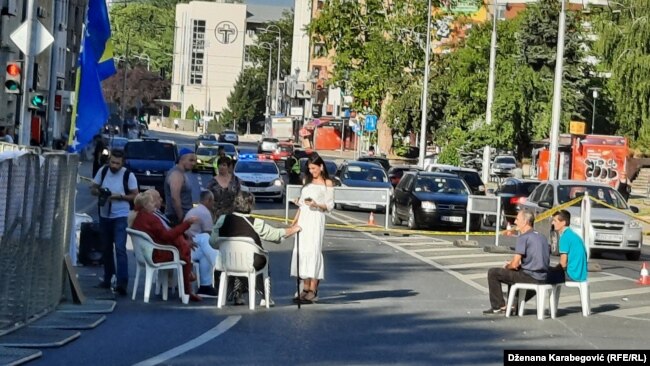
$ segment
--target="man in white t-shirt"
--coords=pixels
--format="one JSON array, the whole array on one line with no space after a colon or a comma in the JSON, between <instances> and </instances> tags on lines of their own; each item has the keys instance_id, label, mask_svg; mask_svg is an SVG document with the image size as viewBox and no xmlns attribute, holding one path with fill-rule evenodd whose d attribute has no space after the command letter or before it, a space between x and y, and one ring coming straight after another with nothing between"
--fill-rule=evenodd
<instances>
[{"instance_id":1,"label":"man in white t-shirt","mask_svg":"<svg viewBox=\"0 0 650 366\"><path fill-rule=\"evenodd\" d=\"M198 235L204 233L210 234L212 230L214 222L209 207L213 207L214 199L213 193L208 190L201 191L199 204L188 211L185 217L198 217L199 221L194 223L185 233L193 241L196 246L192 251L192 260L199 262L200 281L197 295L203 297L217 297L217 291L212 285L213 281L214 267L217 255L217 251L210 246L208 241L197 240Z\"/></svg>"},{"instance_id":2,"label":"man in white t-shirt","mask_svg":"<svg viewBox=\"0 0 650 366\"><path fill-rule=\"evenodd\" d=\"M130 209L130 204L138 193L137 181L134 174L130 173L125 177L127 170L124 166L124 153L120 151L112 151L108 164L98 170L91 188L91 194L99 197L98 202L100 235L103 241L104 250L103 254L104 270L103 280L97 287L104 288L110 288L112 275L116 275L117 280L114 291L124 296L128 285L128 260L126 247L127 235L127 219ZM116 261L112 261L115 253Z\"/></svg>"},{"instance_id":3,"label":"man in white t-shirt","mask_svg":"<svg viewBox=\"0 0 650 366\"><path fill-rule=\"evenodd\" d=\"M0 127L0 141L11 143L14 143L13 137L9 134L7 128L3 126L4 127Z\"/></svg>"}]
</instances>

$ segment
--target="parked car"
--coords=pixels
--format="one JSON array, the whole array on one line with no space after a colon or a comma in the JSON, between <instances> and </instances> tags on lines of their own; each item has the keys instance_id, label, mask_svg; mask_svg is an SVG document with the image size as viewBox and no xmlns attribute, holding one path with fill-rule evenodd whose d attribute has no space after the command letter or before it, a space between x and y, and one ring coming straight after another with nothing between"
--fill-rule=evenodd
<instances>
[{"instance_id":1,"label":"parked car","mask_svg":"<svg viewBox=\"0 0 650 366\"><path fill-rule=\"evenodd\" d=\"M340 180L343 187L381 188L387 188L392 192L393 188L389 181L385 171L381 165L371 162L352 161L343 164L339 171L338 177ZM378 206L374 205L356 204L358 205L338 205L339 208L344 209L345 207L352 206L358 207L364 209L369 209L373 210L386 208L382 205Z\"/></svg>"},{"instance_id":2,"label":"parked car","mask_svg":"<svg viewBox=\"0 0 650 366\"><path fill-rule=\"evenodd\" d=\"M238 133L232 130L224 130L219 134L218 141L224 143L230 143L236 145L238 145L239 142Z\"/></svg>"},{"instance_id":3,"label":"parked car","mask_svg":"<svg viewBox=\"0 0 650 366\"><path fill-rule=\"evenodd\" d=\"M275 161L285 160L294 152L293 143L287 142L280 142L277 144L277 148L275 152L271 153L271 158Z\"/></svg>"},{"instance_id":4,"label":"parked car","mask_svg":"<svg viewBox=\"0 0 650 366\"><path fill-rule=\"evenodd\" d=\"M409 171L422 171L418 166L404 165L399 166L394 166L389 169L387 173L389 180L394 188L398 184L405 173Z\"/></svg>"},{"instance_id":5,"label":"parked car","mask_svg":"<svg viewBox=\"0 0 650 366\"><path fill-rule=\"evenodd\" d=\"M494 193L501 201L501 217L500 228L506 228L508 223L513 223L518 212L521 204L525 203L527 198L531 193L540 183L540 181L536 180L512 178L505 179ZM485 224L488 226L494 225L497 216L487 216Z\"/></svg>"},{"instance_id":6,"label":"parked car","mask_svg":"<svg viewBox=\"0 0 650 366\"><path fill-rule=\"evenodd\" d=\"M516 167L517 162L514 156L504 155L499 155L494 158L492 165L491 163L490 175L500 177L506 177L511 175L513 171Z\"/></svg>"},{"instance_id":7,"label":"parked car","mask_svg":"<svg viewBox=\"0 0 650 366\"><path fill-rule=\"evenodd\" d=\"M407 172L395 189L392 202L392 225L401 225L402 221L407 221L407 226L411 229L435 226L466 228L467 205L470 188L464 180L453 174L434 172L435 173L417 171L415 172ZM476 214L470 224L470 230L480 230L480 217Z\"/></svg>"},{"instance_id":8,"label":"parked car","mask_svg":"<svg viewBox=\"0 0 650 366\"><path fill-rule=\"evenodd\" d=\"M385 171L388 171L390 168L390 164L388 159L384 157L378 156L362 156L357 159L357 161L366 162L370 162L378 164L382 166Z\"/></svg>"},{"instance_id":9,"label":"parked car","mask_svg":"<svg viewBox=\"0 0 650 366\"><path fill-rule=\"evenodd\" d=\"M437 164L431 164L427 169L427 171L432 172L437 172L448 173L453 174L463 179L467 183L470 188L473 195L486 195L486 189L478 171L474 169L458 167L449 165Z\"/></svg>"},{"instance_id":10,"label":"parked car","mask_svg":"<svg viewBox=\"0 0 650 366\"><path fill-rule=\"evenodd\" d=\"M218 147L214 146L201 146L196 149L197 161L194 169L198 171L207 171L214 172L213 164L214 160L217 156L218 152Z\"/></svg>"},{"instance_id":11,"label":"parked car","mask_svg":"<svg viewBox=\"0 0 650 366\"><path fill-rule=\"evenodd\" d=\"M585 194L585 192L617 209L617 211L594 202L592 206L589 228L593 233L593 243L587 243L593 257L602 252L613 252L624 253L629 260L638 260L641 254L642 236L642 223L623 212L638 213L638 207L629 206L620 194L610 186L593 182L571 180L543 181L520 207L533 211L536 216ZM558 234L553 230L552 217L548 217L535 223L535 229L547 237L554 254L558 254ZM571 215L570 226L579 233L581 232L581 206L580 201L567 209Z\"/></svg>"},{"instance_id":12,"label":"parked car","mask_svg":"<svg viewBox=\"0 0 650 366\"><path fill-rule=\"evenodd\" d=\"M164 200L164 183L166 174L176 163L178 156L178 149L175 142L167 140L160 140L156 138L145 138L139 139L129 140L124 147L125 157L125 166L131 170L136 177L138 184L138 188L141 192L152 188L158 190Z\"/></svg>"}]
</instances>

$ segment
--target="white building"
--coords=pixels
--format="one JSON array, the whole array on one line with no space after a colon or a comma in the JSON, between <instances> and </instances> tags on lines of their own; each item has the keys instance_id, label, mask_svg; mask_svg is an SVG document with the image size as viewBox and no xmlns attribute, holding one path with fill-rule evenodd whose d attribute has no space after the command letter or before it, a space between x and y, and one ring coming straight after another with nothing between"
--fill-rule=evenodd
<instances>
[{"instance_id":1,"label":"white building","mask_svg":"<svg viewBox=\"0 0 650 366\"><path fill-rule=\"evenodd\" d=\"M183 118L190 105L205 115L218 115L227 105L227 98L232 90L242 69L246 66L246 47L254 43L257 30L267 22L280 19L284 9L280 7L239 4L220 2L193 1L176 5L176 30L174 42L174 49L171 100L182 112Z\"/></svg>"}]
</instances>

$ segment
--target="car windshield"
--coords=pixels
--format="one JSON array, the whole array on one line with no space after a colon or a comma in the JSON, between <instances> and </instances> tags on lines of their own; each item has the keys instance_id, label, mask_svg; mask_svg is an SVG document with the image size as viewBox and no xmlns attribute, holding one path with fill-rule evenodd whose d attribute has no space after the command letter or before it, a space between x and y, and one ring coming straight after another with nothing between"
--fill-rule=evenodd
<instances>
[{"instance_id":1,"label":"car windshield","mask_svg":"<svg viewBox=\"0 0 650 366\"><path fill-rule=\"evenodd\" d=\"M562 204L584 195L586 191L591 196L612 206L618 209L627 209L628 207L625 201L619 193L610 187L593 186L583 185L561 185L557 187L557 196L559 204ZM601 204L594 202L593 207L597 207L601 208L606 207ZM578 206L582 203L579 201L572 206Z\"/></svg>"},{"instance_id":2,"label":"car windshield","mask_svg":"<svg viewBox=\"0 0 650 366\"><path fill-rule=\"evenodd\" d=\"M389 167L388 161L385 160L380 158L370 157L362 157L358 159L359 161L370 162L378 164L386 169L390 168Z\"/></svg>"},{"instance_id":3,"label":"car windshield","mask_svg":"<svg viewBox=\"0 0 650 366\"><path fill-rule=\"evenodd\" d=\"M211 141L215 141L217 140L215 136L213 135L200 135L198 138L198 140Z\"/></svg>"},{"instance_id":4,"label":"car windshield","mask_svg":"<svg viewBox=\"0 0 650 366\"><path fill-rule=\"evenodd\" d=\"M414 191L417 192L445 193L449 194L468 195L469 193L460 179L452 178L429 177L425 176L418 176L415 185Z\"/></svg>"},{"instance_id":5,"label":"car windshield","mask_svg":"<svg viewBox=\"0 0 650 366\"><path fill-rule=\"evenodd\" d=\"M345 179L362 181L379 182L388 182L387 177L385 172L380 166L374 167L366 167L354 165L349 165L343 175L344 180Z\"/></svg>"},{"instance_id":6,"label":"car windshield","mask_svg":"<svg viewBox=\"0 0 650 366\"><path fill-rule=\"evenodd\" d=\"M228 144L219 144L214 146L218 146L219 148L223 148L226 154L230 156L234 156L232 155L236 154L236 149L234 145Z\"/></svg>"},{"instance_id":7,"label":"car windshield","mask_svg":"<svg viewBox=\"0 0 650 366\"><path fill-rule=\"evenodd\" d=\"M277 149L277 144L276 142L268 141L263 141L261 145L261 149L264 151L272 151Z\"/></svg>"},{"instance_id":8,"label":"car windshield","mask_svg":"<svg viewBox=\"0 0 650 366\"><path fill-rule=\"evenodd\" d=\"M110 148L112 149L116 148L120 149L124 147L128 141L128 139L124 138L119 138L115 137L111 140L110 144Z\"/></svg>"},{"instance_id":9,"label":"car windshield","mask_svg":"<svg viewBox=\"0 0 650 366\"><path fill-rule=\"evenodd\" d=\"M533 182L529 183L522 183L519 187L519 193L525 194L526 195L530 195L535 188L539 185L539 182Z\"/></svg>"},{"instance_id":10,"label":"car windshield","mask_svg":"<svg viewBox=\"0 0 650 366\"><path fill-rule=\"evenodd\" d=\"M218 151L218 149L212 148L203 148L201 147L196 150L196 155L207 156L216 156Z\"/></svg>"},{"instance_id":11,"label":"car windshield","mask_svg":"<svg viewBox=\"0 0 650 366\"><path fill-rule=\"evenodd\" d=\"M274 163L267 163L256 161L241 161L236 164L235 169L235 173L248 173L271 174L278 174L278 169Z\"/></svg>"},{"instance_id":12,"label":"car windshield","mask_svg":"<svg viewBox=\"0 0 650 366\"><path fill-rule=\"evenodd\" d=\"M516 161L514 157L498 157L495 159L495 163L504 164L516 164Z\"/></svg>"},{"instance_id":13,"label":"car windshield","mask_svg":"<svg viewBox=\"0 0 650 366\"><path fill-rule=\"evenodd\" d=\"M483 184L478 173L474 172L472 172L458 171L456 174L463 179L464 179L467 184L472 187L477 187Z\"/></svg>"},{"instance_id":14,"label":"car windshield","mask_svg":"<svg viewBox=\"0 0 650 366\"><path fill-rule=\"evenodd\" d=\"M125 146L125 159L152 160L168 160L175 161L177 157L175 153L176 149L175 145L171 143L163 143L155 141L130 141Z\"/></svg>"},{"instance_id":15,"label":"car windshield","mask_svg":"<svg viewBox=\"0 0 650 366\"><path fill-rule=\"evenodd\" d=\"M289 145L279 145L277 149L279 153L280 152L291 152L293 151L293 147Z\"/></svg>"}]
</instances>

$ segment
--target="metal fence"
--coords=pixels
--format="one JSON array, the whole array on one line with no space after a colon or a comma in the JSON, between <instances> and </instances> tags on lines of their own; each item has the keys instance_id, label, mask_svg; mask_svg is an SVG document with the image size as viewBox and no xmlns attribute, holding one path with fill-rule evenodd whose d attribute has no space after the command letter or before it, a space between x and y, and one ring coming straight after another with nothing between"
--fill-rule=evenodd
<instances>
[{"instance_id":1,"label":"metal fence","mask_svg":"<svg viewBox=\"0 0 650 366\"><path fill-rule=\"evenodd\" d=\"M0 144L0 194L0 335L10 332L52 311L62 298L64 281L63 258L68 249L74 216L73 206L79 160L79 156L62 152L48 152L41 154L28 150L9 152L8 144Z\"/></svg>"}]
</instances>

